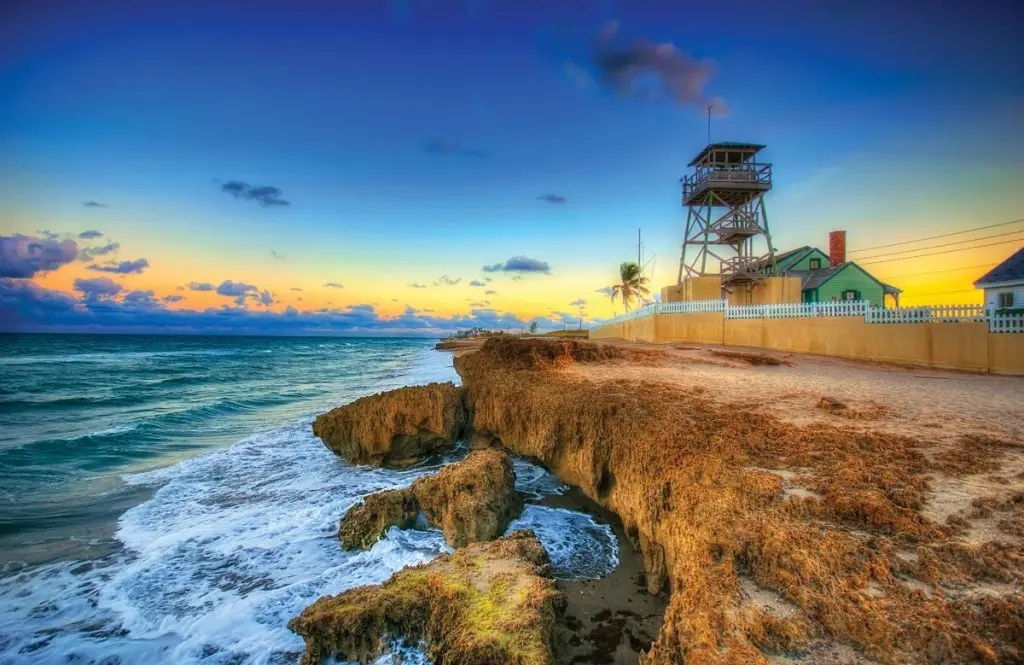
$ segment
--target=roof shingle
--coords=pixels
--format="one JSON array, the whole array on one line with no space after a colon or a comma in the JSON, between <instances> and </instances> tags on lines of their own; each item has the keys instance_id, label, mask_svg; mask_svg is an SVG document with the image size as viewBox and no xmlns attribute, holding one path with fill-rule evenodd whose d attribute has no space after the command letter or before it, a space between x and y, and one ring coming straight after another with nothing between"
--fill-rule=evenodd
<instances>
[{"instance_id":1,"label":"roof shingle","mask_svg":"<svg viewBox=\"0 0 1024 665\"><path fill-rule=\"evenodd\" d=\"M1020 247L1016 252L973 283L977 287L1004 282L1019 281L1024 281L1024 247Z\"/></svg>"}]
</instances>

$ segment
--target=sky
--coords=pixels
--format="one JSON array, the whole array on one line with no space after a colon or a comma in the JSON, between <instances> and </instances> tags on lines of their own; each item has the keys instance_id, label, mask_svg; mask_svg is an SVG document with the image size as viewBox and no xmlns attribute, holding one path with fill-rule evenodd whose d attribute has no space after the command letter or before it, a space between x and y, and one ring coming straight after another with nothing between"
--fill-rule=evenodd
<instances>
[{"instance_id":1,"label":"sky","mask_svg":"<svg viewBox=\"0 0 1024 665\"><path fill-rule=\"evenodd\" d=\"M643 229L643 259L653 292L675 282L685 221L679 182L692 156L711 138L766 144L758 159L773 163L774 187L764 200L776 249L826 244L829 230L847 230L850 259L903 290L903 304L982 302L971 282L1024 244L1024 208L1024 6L1014 0L973 2L864 0L702 3L493 0L320 1L12 0L0 4L0 330L35 331L434 335L463 327L519 328L535 320L547 328L583 325L624 311L606 296L622 262L637 257L637 229ZM997 224L1004 225L931 241L924 238Z\"/></svg>"}]
</instances>

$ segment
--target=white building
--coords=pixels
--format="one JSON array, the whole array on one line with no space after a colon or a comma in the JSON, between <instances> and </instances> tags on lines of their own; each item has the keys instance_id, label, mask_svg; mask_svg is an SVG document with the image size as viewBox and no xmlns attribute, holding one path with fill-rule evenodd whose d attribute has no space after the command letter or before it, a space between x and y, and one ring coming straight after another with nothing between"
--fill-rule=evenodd
<instances>
[{"instance_id":1,"label":"white building","mask_svg":"<svg viewBox=\"0 0 1024 665\"><path fill-rule=\"evenodd\" d=\"M986 309L1015 309L1024 310L1024 246L982 277L974 282L974 287L983 289L985 294L984 301Z\"/></svg>"}]
</instances>

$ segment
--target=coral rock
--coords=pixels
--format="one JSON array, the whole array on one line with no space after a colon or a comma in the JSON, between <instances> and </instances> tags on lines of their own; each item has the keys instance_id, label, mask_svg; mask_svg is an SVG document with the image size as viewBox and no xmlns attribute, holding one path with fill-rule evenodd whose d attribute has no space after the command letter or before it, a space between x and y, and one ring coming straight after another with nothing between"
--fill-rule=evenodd
<instances>
[{"instance_id":1,"label":"coral rock","mask_svg":"<svg viewBox=\"0 0 1024 665\"><path fill-rule=\"evenodd\" d=\"M523 505L522 499L515 491L515 473L506 454L496 448L471 452L465 460L445 466L439 473L416 480L410 489L390 490L368 496L364 502L351 508L340 521L339 538L345 549L363 549L371 547L391 525L409 529L414 523L421 510L429 523L441 529L449 545L460 548L471 542L492 540L503 534L511 520L521 512Z\"/></svg>"},{"instance_id":2,"label":"coral rock","mask_svg":"<svg viewBox=\"0 0 1024 665\"><path fill-rule=\"evenodd\" d=\"M377 466L405 466L414 463L427 454L450 446L464 434L468 420L463 390L450 383L432 383L427 385L407 387L362 398L319 416L313 424L313 431L334 453L345 457L350 464L371 464Z\"/></svg>"},{"instance_id":3,"label":"coral rock","mask_svg":"<svg viewBox=\"0 0 1024 665\"><path fill-rule=\"evenodd\" d=\"M487 543L474 544L426 564L402 569L382 585L357 587L335 596L321 597L287 625L303 638L307 647L300 663L312 665L333 654L366 663L385 651L391 638L413 643L422 642L430 660L448 665L547 665L554 662L552 647L556 617L565 603L550 576L550 565L545 550L531 531L517 531L504 538Z\"/></svg>"}]
</instances>

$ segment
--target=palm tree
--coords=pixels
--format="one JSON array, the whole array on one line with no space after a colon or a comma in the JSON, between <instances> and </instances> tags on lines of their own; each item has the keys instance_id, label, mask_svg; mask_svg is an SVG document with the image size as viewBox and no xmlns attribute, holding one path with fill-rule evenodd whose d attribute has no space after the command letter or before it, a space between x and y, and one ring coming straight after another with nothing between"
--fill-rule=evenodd
<instances>
[{"instance_id":1,"label":"palm tree","mask_svg":"<svg viewBox=\"0 0 1024 665\"><path fill-rule=\"evenodd\" d=\"M610 295L613 304L620 295L627 312L629 311L632 302L638 302L643 298L650 295L647 286L648 278L643 276L639 264L628 260L620 265L620 275L621 283L612 285Z\"/></svg>"}]
</instances>

